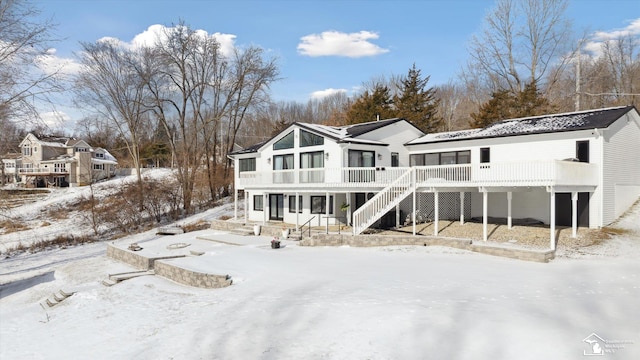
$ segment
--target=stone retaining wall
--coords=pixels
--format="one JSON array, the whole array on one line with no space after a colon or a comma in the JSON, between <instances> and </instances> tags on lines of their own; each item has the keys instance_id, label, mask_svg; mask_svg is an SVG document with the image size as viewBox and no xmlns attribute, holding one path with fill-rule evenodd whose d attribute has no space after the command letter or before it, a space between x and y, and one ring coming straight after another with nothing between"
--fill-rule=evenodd
<instances>
[{"instance_id":1,"label":"stone retaining wall","mask_svg":"<svg viewBox=\"0 0 640 360\"><path fill-rule=\"evenodd\" d=\"M156 260L168 259L175 258L184 257L184 255L178 255L159 257L146 257L139 254L130 250L122 249L112 244L108 244L107 249L107 256L116 260L123 262L132 266L137 269L144 270L150 270L154 269L154 264Z\"/></svg>"},{"instance_id":2,"label":"stone retaining wall","mask_svg":"<svg viewBox=\"0 0 640 360\"><path fill-rule=\"evenodd\" d=\"M555 250L533 250L509 248L478 243L474 243L469 239L458 239L423 236L364 235L363 235L319 234L307 239L303 240L298 243L302 246L342 246L346 245L356 247L387 246L413 245L418 246L443 246L461 249L491 255L536 262L547 262L555 257Z\"/></svg>"},{"instance_id":3,"label":"stone retaining wall","mask_svg":"<svg viewBox=\"0 0 640 360\"><path fill-rule=\"evenodd\" d=\"M355 236L340 234L316 234L312 238L304 239L298 243L302 246L341 246L345 245L357 247L388 246L413 245L422 246L445 246L463 249L467 249L472 240L464 239L457 239L405 236L381 235L359 235Z\"/></svg>"},{"instance_id":4,"label":"stone retaining wall","mask_svg":"<svg viewBox=\"0 0 640 360\"><path fill-rule=\"evenodd\" d=\"M244 224L243 223L224 220L212 220L211 223L211 229L222 230L228 231L240 228L244 226Z\"/></svg>"},{"instance_id":5,"label":"stone retaining wall","mask_svg":"<svg viewBox=\"0 0 640 360\"><path fill-rule=\"evenodd\" d=\"M232 284L232 281L228 275L219 275L203 273L190 270L175 266L166 261L155 261L155 274L174 281L181 284L196 287L209 289L214 288L220 288L228 286Z\"/></svg>"},{"instance_id":6,"label":"stone retaining wall","mask_svg":"<svg viewBox=\"0 0 640 360\"><path fill-rule=\"evenodd\" d=\"M555 251L550 249L548 250L538 250L516 249L490 245L487 245L479 243L473 243L470 249L472 251L490 255L498 256L516 259L529 261L542 262L546 263L555 258Z\"/></svg>"}]
</instances>

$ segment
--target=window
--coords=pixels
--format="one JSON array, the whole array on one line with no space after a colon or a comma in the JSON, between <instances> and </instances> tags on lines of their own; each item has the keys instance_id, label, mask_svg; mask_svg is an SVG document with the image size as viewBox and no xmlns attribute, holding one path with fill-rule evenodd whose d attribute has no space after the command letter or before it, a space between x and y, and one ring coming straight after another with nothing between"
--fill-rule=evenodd
<instances>
[{"instance_id":1,"label":"window","mask_svg":"<svg viewBox=\"0 0 640 360\"><path fill-rule=\"evenodd\" d=\"M295 195L291 195L288 197L289 201L289 212L291 213L295 213L296 211L296 197ZM302 201L303 199L302 195L298 196L298 202L297 211L298 213L302 213L303 203Z\"/></svg>"},{"instance_id":2,"label":"window","mask_svg":"<svg viewBox=\"0 0 640 360\"><path fill-rule=\"evenodd\" d=\"M272 158L274 159L273 166L273 170L281 170L294 169L294 159L293 154L288 154L284 155L276 155Z\"/></svg>"},{"instance_id":3,"label":"window","mask_svg":"<svg viewBox=\"0 0 640 360\"><path fill-rule=\"evenodd\" d=\"M439 165L462 164L466 164L470 163L470 153L469 149L464 151L457 151L437 153L415 154L411 155L410 160L410 166L430 166Z\"/></svg>"},{"instance_id":4,"label":"window","mask_svg":"<svg viewBox=\"0 0 640 360\"><path fill-rule=\"evenodd\" d=\"M26 156L28 156L32 155L32 151L30 146L26 145L22 147L22 154Z\"/></svg>"},{"instance_id":5,"label":"window","mask_svg":"<svg viewBox=\"0 0 640 360\"><path fill-rule=\"evenodd\" d=\"M486 147L488 148L480 148L480 162L483 163L489 163L490 161L490 148Z\"/></svg>"},{"instance_id":6,"label":"window","mask_svg":"<svg viewBox=\"0 0 640 360\"><path fill-rule=\"evenodd\" d=\"M470 151L460 151L458 152L457 153L457 164L467 164L471 162L470 156Z\"/></svg>"},{"instance_id":7,"label":"window","mask_svg":"<svg viewBox=\"0 0 640 360\"><path fill-rule=\"evenodd\" d=\"M61 163L55 163L54 166L54 172L58 173L63 172L67 171L66 170L65 164Z\"/></svg>"},{"instance_id":8,"label":"window","mask_svg":"<svg viewBox=\"0 0 640 360\"><path fill-rule=\"evenodd\" d=\"M375 151L353 150L349 150L349 167L375 167Z\"/></svg>"},{"instance_id":9,"label":"window","mask_svg":"<svg viewBox=\"0 0 640 360\"><path fill-rule=\"evenodd\" d=\"M38 148L37 147L33 147L33 153L36 153Z\"/></svg>"},{"instance_id":10,"label":"window","mask_svg":"<svg viewBox=\"0 0 640 360\"><path fill-rule=\"evenodd\" d=\"M323 145L324 143L324 138L321 136L319 136L303 130L300 130L300 147L312 146L319 145Z\"/></svg>"},{"instance_id":11,"label":"window","mask_svg":"<svg viewBox=\"0 0 640 360\"><path fill-rule=\"evenodd\" d=\"M324 152L320 151L319 152L301 153L300 156L300 168L324 168Z\"/></svg>"},{"instance_id":12,"label":"window","mask_svg":"<svg viewBox=\"0 0 640 360\"><path fill-rule=\"evenodd\" d=\"M249 158L245 159L239 159L239 172L254 171L256 171L256 158Z\"/></svg>"},{"instance_id":13,"label":"window","mask_svg":"<svg viewBox=\"0 0 640 360\"><path fill-rule=\"evenodd\" d=\"M273 144L273 149L276 150L293 148L294 146L294 132L292 131Z\"/></svg>"},{"instance_id":14,"label":"window","mask_svg":"<svg viewBox=\"0 0 640 360\"><path fill-rule=\"evenodd\" d=\"M395 152L392 152L391 155L391 166L394 167L398 167L399 165L399 154Z\"/></svg>"},{"instance_id":15,"label":"window","mask_svg":"<svg viewBox=\"0 0 640 360\"><path fill-rule=\"evenodd\" d=\"M73 151L78 152L88 152L88 149L83 147L77 147L73 149L75 150Z\"/></svg>"},{"instance_id":16,"label":"window","mask_svg":"<svg viewBox=\"0 0 640 360\"><path fill-rule=\"evenodd\" d=\"M98 158L104 158L104 154L102 153L95 153L95 157Z\"/></svg>"},{"instance_id":17,"label":"window","mask_svg":"<svg viewBox=\"0 0 640 360\"><path fill-rule=\"evenodd\" d=\"M96 170L104 170L104 164L93 164L93 169Z\"/></svg>"},{"instance_id":18,"label":"window","mask_svg":"<svg viewBox=\"0 0 640 360\"><path fill-rule=\"evenodd\" d=\"M410 155L410 166L423 166L424 164L424 154L414 154Z\"/></svg>"},{"instance_id":19,"label":"window","mask_svg":"<svg viewBox=\"0 0 640 360\"><path fill-rule=\"evenodd\" d=\"M253 198L253 210L256 211L263 211L263 196L261 195L254 195Z\"/></svg>"},{"instance_id":20,"label":"window","mask_svg":"<svg viewBox=\"0 0 640 360\"><path fill-rule=\"evenodd\" d=\"M425 157L424 164L424 165L429 166L435 165L439 165L441 164L440 159L440 154L438 153L432 153L430 154L424 154L424 159Z\"/></svg>"},{"instance_id":21,"label":"window","mask_svg":"<svg viewBox=\"0 0 640 360\"><path fill-rule=\"evenodd\" d=\"M326 196L311 196L311 213L314 214L325 214L326 212ZM333 196L329 196L329 214L333 214Z\"/></svg>"},{"instance_id":22,"label":"window","mask_svg":"<svg viewBox=\"0 0 640 360\"><path fill-rule=\"evenodd\" d=\"M300 169L320 169L324 167L324 152L318 152L300 153ZM320 170L306 170L300 172L300 182L307 183L320 183L324 182L324 171Z\"/></svg>"},{"instance_id":23,"label":"window","mask_svg":"<svg viewBox=\"0 0 640 360\"><path fill-rule=\"evenodd\" d=\"M577 141L576 144L576 158L577 158L579 162L583 162L588 163L589 161L589 141Z\"/></svg>"}]
</instances>

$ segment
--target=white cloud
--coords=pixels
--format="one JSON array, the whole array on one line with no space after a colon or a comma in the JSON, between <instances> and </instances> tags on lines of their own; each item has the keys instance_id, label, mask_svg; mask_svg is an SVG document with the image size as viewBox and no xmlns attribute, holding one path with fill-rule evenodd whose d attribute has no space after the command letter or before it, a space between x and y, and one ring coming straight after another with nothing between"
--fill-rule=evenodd
<instances>
[{"instance_id":1,"label":"white cloud","mask_svg":"<svg viewBox=\"0 0 640 360\"><path fill-rule=\"evenodd\" d=\"M362 31L355 33L345 33L334 31L326 31L319 34L313 34L302 37L300 42L297 47L299 54L315 57L320 56L341 56L354 58L379 55L389 51L369 41L370 40L378 39L379 35L375 33L367 31Z\"/></svg>"},{"instance_id":2,"label":"white cloud","mask_svg":"<svg viewBox=\"0 0 640 360\"><path fill-rule=\"evenodd\" d=\"M75 59L69 58L58 57L56 48L51 48L46 51L46 54L38 57L36 61L38 68L50 75L56 73L64 78L70 77L80 71L81 65Z\"/></svg>"},{"instance_id":3,"label":"white cloud","mask_svg":"<svg viewBox=\"0 0 640 360\"><path fill-rule=\"evenodd\" d=\"M46 126L53 131L63 129L70 129L73 122L72 118L66 113L58 110L52 111L39 113L41 119Z\"/></svg>"},{"instance_id":4,"label":"white cloud","mask_svg":"<svg viewBox=\"0 0 640 360\"><path fill-rule=\"evenodd\" d=\"M345 93L348 91L345 89L340 89L328 88L328 89L316 91L312 92L311 97L311 99L320 99L339 93Z\"/></svg>"},{"instance_id":5,"label":"white cloud","mask_svg":"<svg viewBox=\"0 0 640 360\"><path fill-rule=\"evenodd\" d=\"M588 41L583 45L583 49L588 52L591 53L596 57L600 57L602 54L604 44L608 42L626 37L635 38L635 43L640 43L640 18L632 20L629 25L621 29L616 29L609 31L598 31L593 34L590 41Z\"/></svg>"},{"instance_id":6,"label":"white cloud","mask_svg":"<svg viewBox=\"0 0 640 360\"><path fill-rule=\"evenodd\" d=\"M165 39L167 33L173 31L178 25L174 27L168 27L158 24L153 24L141 33L136 35L129 43L123 43L124 45L136 48L146 46L152 46L159 40L161 41ZM227 57L231 55L235 46L235 41L236 35L220 33L218 32L211 34L204 30L199 29L194 31L197 36L214 38L220 45L220 49L223 55ZM122 43L122 40L106 37L99 40L106 41L117 41Z\"/></svg>"}]
</instances>

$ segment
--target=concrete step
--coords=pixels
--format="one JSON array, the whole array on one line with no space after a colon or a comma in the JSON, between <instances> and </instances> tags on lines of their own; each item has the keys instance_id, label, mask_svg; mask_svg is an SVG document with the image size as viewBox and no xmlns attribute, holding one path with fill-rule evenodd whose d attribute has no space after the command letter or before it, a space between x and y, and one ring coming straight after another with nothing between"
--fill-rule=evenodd
<instances>
[{"instance_id":1,"label":"concrete step","mask_svg":"<svg viewBox=\"0 0 640 360\"><path fill-rule=\"evenodd\" d=\"M52 295L45 299L40 302L40 305L46 310L47 308L51 308L59 304L74 294L76 293L74 292L67 293L61 289L57 292L52 293Z\"/></svg>"},{"instance_id":2,"label":"concrete step","mask_svg":"<svg viewBox=\"0 0 640 360\"><path fill-rule=\"evenodd\" d=\"M137 277L142 276L150 275L154 275L154 271L152 270L147 270L145 271L139 271L120 273L113 274L109 274L108 278L109 279L103 280L103 285L106 280L109 280L116 283ZM105 284L107 286L113 286L111 285L107 285Z\"/></svg>"}]
</instances>

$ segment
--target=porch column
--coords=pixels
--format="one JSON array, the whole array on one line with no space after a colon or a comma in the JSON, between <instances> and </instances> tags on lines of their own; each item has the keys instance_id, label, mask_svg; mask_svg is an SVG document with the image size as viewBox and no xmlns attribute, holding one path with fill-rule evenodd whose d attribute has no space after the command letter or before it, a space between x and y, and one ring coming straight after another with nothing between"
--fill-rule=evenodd
<instances>
[{"instance_id":1,"label":"porch column","mask_svg":"<svg viewBox=\"0 0 640 360\"><path fill-rule=\"evenodd\" d=\"M299 206L300 200L299 196L300 196L298 192L296 192L295 195L295 202L296 220L296 231L299 231Z\"/></svg>"},{"instance_id":2,"label":"porch column","mask_svg":"<svg viewBox=\"0 0 640 360\"><path fill-rule=\"evenodd\" d=\"M464 225L464 202L465 194L464 192L460 192L460 224L463 225Z\"/></svg>"},{"instance_id":3,"label":"porch column","mask_svg":"<svg viewBox=\"0 0 640 360\"><path fill-rule=\"evenodd\" d=\"M512 229L512 192L507 192L508 212L507 217L508 229Z\"/></svg>"},{"instance_id":4,"label":"porch column","mask_svg":"<svg viewBox=\"0 0 640 360\"><path fill-rule=\"evenodd\" d=\"M412 196L413 203L412 201L412 222L413 234L415 237L416 233L416 190L414 186L414 188Z\"/></svg>"},{"instance_id":5,"label":"porch column","mask_svg":"<svg viewBox=\"0 0 640 360\"><path fill-rule=\"evenodd\" d=\"M438 236L439 216L439 192L435 190L434 195L434 236Z\"/></svg>"},{"instance_id":6,"label":"porch column","mask_svg":"<svg viewBox=\"0 0 640 360\"><path fill-rule=\"evenodd\" d=\"M573 192L571 193L572 199L572 237L575 238L577 237L577 208L578 194L577 192Z\"/></svg>"},{"instance_id":7,"label":"porch column","mask_svg":"<svg viewBox=\"0 0 640 360\"><path fill-rule=\"evenodd\" d=\"M244 215L244 224L247 224L248 222L249 205L248 202L249 198L249 194L246 190L244 193L244 210L245 208Z\"/></svg>"},{"instance_id":8,"label":"porch column","mask_svg":"<svg viewBox=\"0 0 640 360\"><path fill-rule=\"evenodd\" d=\"M329 232L329 214L330 200L329 202L330 197L329 192L326 192L325 195L325 211L326 231L327 235Z\"/></svg>"},{"instance_id":9,"label":"porch column","mask_svg":"<svg viewBox=\"0 0 640 360\"><path fill-rule=\"evenodd\" d=\"M237 221L238 213L238 192L237 188L234 187L234 221Z\"/></svg>"},{"instance_id":10,"label":"porch column","mask_svg":"<svg viewBox=\"0 0 640 360\"><path fill-rule=\"evenodd\" d=\"M550 248L554 251L556 247L555 236L555 209L556 211L555 204L555 193L553 189L550 193Z\"/></svg>"},{"instance_id":11,"label":"porch column","mask_svg":"<svg viewBox=\"0 0 640 360\"><path fill-rule=\"evenodd\" d=\"M483 192L483 241L487 242L488 234L488 213L487 215L488 209L488 193L485 189Z\"/></svg>"},{"instance_id":12,"label":"porch column","mask_svg":"<svg viewBox=\"0 0 640 360\"><path fill-rule=\"evenodd\" d=\"M269 208L269 206L268 201L267 203L268 198L267 194L263 194L263 225L266 225L267 221L267 212Z\"/></svg>"},{"instance_id":13,"label":"porch column","mask_svg":"<svg viewBox=\"0 0 640 360\"><path fill-rule=\"evenodd\" d=\"M398 203L395 208L396 218L396 228L397 230L400 226L400 208Z\"/></svg>"}]
</instances>

